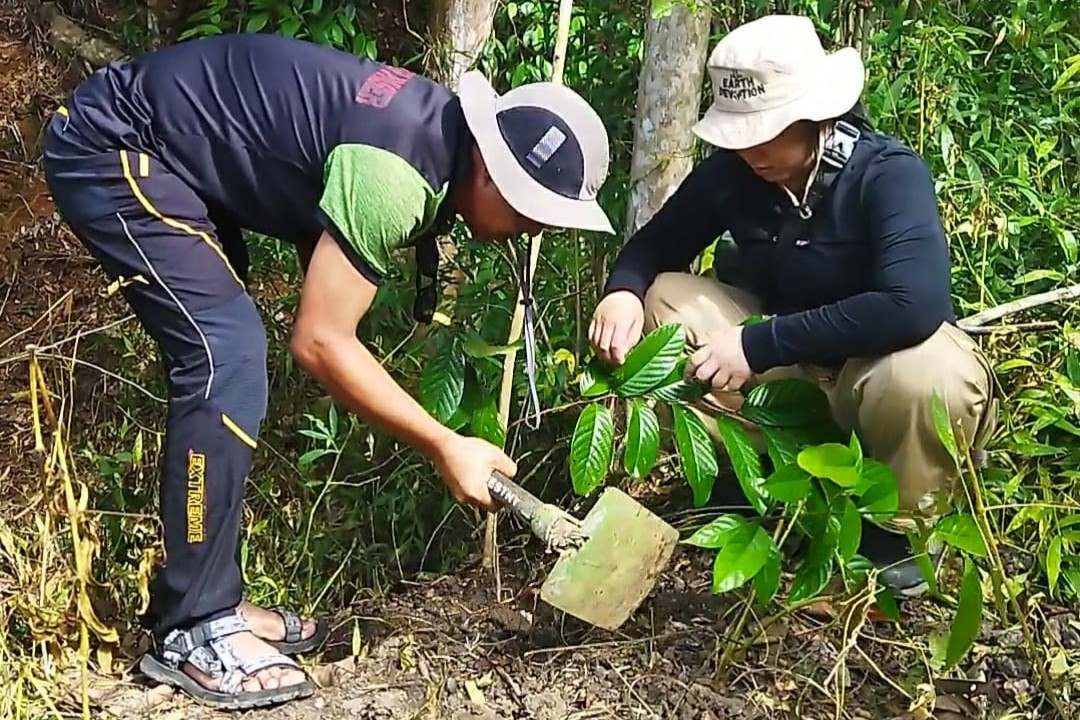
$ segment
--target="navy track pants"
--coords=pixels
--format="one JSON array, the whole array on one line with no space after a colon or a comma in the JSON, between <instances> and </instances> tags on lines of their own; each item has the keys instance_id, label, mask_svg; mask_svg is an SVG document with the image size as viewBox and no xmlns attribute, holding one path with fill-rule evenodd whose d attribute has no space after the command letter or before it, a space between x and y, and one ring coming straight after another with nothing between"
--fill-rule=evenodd
<instances>
[{"instance_id":1,"label":"navy track pants","mask_svg":"<svg viewBox=\"0 0 1080 720\"><path fill-rule=\"evenodd\" d=\"M157 342L167 370L168 410L164 459L161 470L160 511L164 527L166 559L153 581L149 619L157 636L230 612L242 599L242 586L238 555L244 485L267 404L266 334L255 306L242 281L248 259L239 230L214 222L207 204L149 153L136 148L106 147L101 133L81 131L62 108L49 124L44 159L48 182L59 212L112 280L121 280L122 292L143 326Z\"/></svg>"}]
</instances>

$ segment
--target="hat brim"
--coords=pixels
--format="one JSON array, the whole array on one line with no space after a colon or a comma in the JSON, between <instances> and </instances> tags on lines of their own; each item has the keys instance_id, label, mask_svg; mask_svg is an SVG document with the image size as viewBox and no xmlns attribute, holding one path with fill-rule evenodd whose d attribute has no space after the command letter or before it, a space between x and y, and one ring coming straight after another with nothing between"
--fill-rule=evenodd
<instances>
[{"instance_id":1,"label":"hat brim","mask_svg":"<svg viewBox=\"0 0 1080 720\"><path fill-rule=\"evenodd\" d=\"M823 58L818 70L806 74L814 79L801 96L779 107L749 112L732 112L719 109L714 105L693 128L693 132L704 141L722 149L741 150L765 143L775 138L791 125L802 120L821 121L839 117L851 110L861 95L865 81L863 64L858 51L852 48L844 48Z\"/></svg>"},{"instance_id":2,"label":"hat brim","mask_svg":"<svg viewBox=\"0 0 1080 720\"><path fill-rule=\"evenodd\" d=\"M501 194L514 210L530 219L548 226L580 229L614 234L614 230L606 214L596 201L569 198L552 191L531 177L517 161L499 130L497 119L497 92L480 72L468 72L461 77L458 93L466 122L477 144L491 178Z\"/></svg>"}]
</instances>

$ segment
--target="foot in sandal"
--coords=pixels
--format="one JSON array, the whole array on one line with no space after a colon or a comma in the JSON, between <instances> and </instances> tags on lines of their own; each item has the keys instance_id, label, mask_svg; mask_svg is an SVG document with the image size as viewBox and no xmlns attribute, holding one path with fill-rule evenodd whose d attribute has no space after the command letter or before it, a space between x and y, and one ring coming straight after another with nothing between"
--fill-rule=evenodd
<instances>
[{"instance_id":1,"label":"foot in sandal","mask_svg":"<svg viewBox=\"0 0 1080 720\"><path fill-rule=\"evenodd\" d=\"M248 622L255 636L266 641L282 654L292 655L312 651L321 646L328 634L328 627L325 621L307 617L302 618L288 609L280 607L270 608L261 608L244 600L237 609L238 614Z\"/></svg>"},{"instance_id":2,"label":"foot in sandal","mask_svg":"<svg viewBox=\"0 0 1080 720\"><path fill-rule=\"evenodd\" d=\"M186 630L175 630L168 635L154 654L144 655L139 666L149 678L177 687L195 699L210 706L227 709L243 709L273 705L309 696L314 692L315 686L296 663L256 636L245 619L236 613L215 620L204 622Z\"/></svg>"}]
</instances>

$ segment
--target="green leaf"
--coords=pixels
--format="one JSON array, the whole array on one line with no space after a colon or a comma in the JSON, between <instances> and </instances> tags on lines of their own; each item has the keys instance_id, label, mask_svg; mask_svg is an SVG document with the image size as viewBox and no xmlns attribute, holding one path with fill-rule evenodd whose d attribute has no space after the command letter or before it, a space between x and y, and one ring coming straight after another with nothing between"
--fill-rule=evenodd
<instances>
[{"instance_id":1,"label":"green leaf","mask_svg":"<svg viewBox=\"0 0 1080 720\"><path fill-rule=\"evenodd\" d=\"M778 469L763 482L762 489L766 494L775 499L785 502L798 502L805 498L810 488L810 476L796 464L791 464Z\"/></svg>"},{"instance_id":2,"label":"green leaf","mask_svg":"<svg viewBox=\"0 0 1080 720\"><path fill-rule=\"evenodd\" d=\"M876 594L876 603L879 609L886 617L894 622L899 623L901 619L898 604L892 592L887 588L883 588Z\"/></svg>"},{"instance_id":3,"label":"green leaf","mask_svg":"<svg viewBox=\"0 0 1080 720\"><path fill-rule=\"evenodd\" d=\"M808 381L797 379L784 379L757 385L749 392L739 413L748 420L764 427L806 427L827 421L831 417L828 398L818 386Z\"/></svg>"},{"instance_id":4,"label":"green leaf","mask_svg":"<svg viewBox=\"0 0 1080 720\"><path fill-rule=\"evenodd\" d=\"M621 396L628 397L639 395L655 387L665 379L676 365L685 346L685 332L680 324L667 324L652 331L628 353L623 364L616 369L613 374L616 392Z\"/></svg>"},{"instance_id":5,"label":"green leaf","mask_svg":"<svg viewBox=\"0 0 1080 720\"><path fill-rule=\"evenodd\" d=\"M861 469L864 459L864 453L860 442L856 433L852 432L849 443L849 448L855 458L855 465Z\"/></svg>"},{"instance_id":6,"label":"green leaf","mask_svg":"<svg viewBox=\"0 0 1080 720\"><path fill-rule=\"evenodd\" d=\"M841 526L839 517L830 515L819 529L819 532L813 534L804 564L810 566L831 565L839 546Z\"/></svg>"},{"instance_id":7,"label":"green leaf","mask_svg":"<svg viewBox=\"0 0 1080 720\"><path fill-rule=\"evenodd\" d=\"M719 516L698 530L682 543L708 549L718 549L726 543L730 533L746 524L746 520L736 514L725 514Z\"/></svg>"},{"instance_id":8,"label":"green leaf","mask_svg":"<svg viewBox=\"0 0 1080 720\"><path fill-rule=\"evenodd\" d=\"M890 519L898 510L898 488L895 476L890 468L883 463L867 458L863 463L860 485L856 493L859 497L858 507L863 512L872 516L874 520L880 522Z\"/></svg>"},{"instance_id":9,"label":"green leaf","mask_svg":"<svg viewBox=\"0 0 1080 720\"><path fill-rule=\"evenodd\" d=\"M1060 535L1056 535L1051 541L1046 554L1046 572L1048 584L1051 594L1055 591L1060 575L1062 559L1063 539Z\"/></svg>"},{"instance_id":10,"label":"green leaf","mask_svg":"<svg viewBox=\"0 0 1080 720\"><path fill-rule=\"evenodd\" d=\"M832 575L833 569L831 560L829 562L815 566L804 564L795 575L789 595L789 603L794 604L817 596L828 583Z\"/></svg>"},{"instance_id":11,"label":"green leaf","mask_svg":"<svg viewBox=\"0 0 1080 720\"><path fill-rule=\"evenodd\" d=\"M956 513L941 519L935 527L934 534L949 544L979 557L987 557L988 553L985 543L974 518L970 515Z\"/></svg>"},{"instance_id":12,"label":"green leaf","mask_svg":"<svg viewBox=\"0 0 1080 720\"><path fill-rule=\"evenodd\" d=\"M646 393L647 396L670 403L679 402L691 402L702 397L708 392L709 386L694 380L685 380L685 371L686 359L682 358L668 375L658 384Z\"/></svg>"},{"instance_id":13,"label":"green leaf","mask_svg":"<svg viewBox=\"0 0 1080 720\"><path fill-rule=\"evenodd\" d=\"M465 340L463 344L463 350L469 356L477 359L504 355L512 351L520 350L522 343L520 341L507 345L493 345L488 343L479 334L471 334Z\"/></svg>"},{"instance_id":14,"label":"green leaf","mask_svg":"<svg viewBox=\"0 0 1080 720\"><path fill-rule=\"evenodd\" d=\"M773 599L779 587L781 570L780 553L774 542L772 542L767 560L752 581L755 598L759 604L766 605Z\"/></svg>"},{"instance_id":15,"label":"green leaf","mask_svg":"<svg viewBox=\"0 0 1080 720\"><path fill-rule=\"evenodd\" d=\"M718 594L736 589L752 579L767 562L771 551L775 546L767 532L756 523L748 523L730 532L714 563L712 592Z\"/></svg>"},{"instance_id":16,"label":"green leaf","mask_svg":"<svg viewBox=\"0 0 1080 720\"><path fill-rule=\"evenodd\" d=\"M933 423L940 442L949 454L955 464L959 464L959 453L948 409L944 401L936 391L932 395L931 404Z\"/></svg>"},{"instance_id":17,"label":"green leaf","mask_svg":"<svg viewBox=\"0 0 1080 720\"><path fill-rule=\"evenodd\" d=\"M493 398L486 403L474 410L469 421L470 430L474 436L481 438L500 448L504 447L506 431L502 424L495 399Z\"/></svg>"},{"instance_id":18,"label":"green leaf","mask_svg":"<svg viewBox=\"0 0 1080 720\"><path fill-rule=\"evenodd\" d=\"M1070 348L1066 359L1067 375L1070 381L1075 387L1080 388L1080 353L1076 349Z\"/></svg>"},{"instance_id":19,"label":"green leaf","mask_svg":"<svg viewBox=\"0 0 1080 720\"><path fill-rule=\"evenodd\" d=\"M598 397L611 392L613 385L613 380L608 370L601 365L598 359L594 358L583 370L579 383L579 392L584 397Z\"/></svg>"},{"instance_id":20,"label":"green leaf","mask_svg":"<svg viewBox=\"0 0 1080 720\"><path fill-rule=\"evenodd\" d=\"M755 449L745 428L738 420L728 416L720 416L717 422L722 441L742 490L749 503L760 515L765 513L767 505L760 488L763 481L763 471L760 457Z\"/></svg>"},{"instance_id":21,"label":"green leaf","mask_svg":"<svg viewBox=\"0 0 1080 720\"><path fill-rule=\"evenodd\" d=\"M717 460L713 443L702 421L691 411L678 406L673 406L675 444L683 473L693 492L693 500L695 507L700 507L707 503L712 491L718 470Z\"/></svg>"},{"instance_id":22,"label":"green leaf","mask_svg":"<svg viewBox=\"0 0 1080 720\"><path fill-rule=\"evenodd\" d=\"M844 511L841 517L838 550L841 558L846 561L854 557L858 550L861 542L862 518L853 501L849 498L844 498Z\"/></svg>"},{"instance_id":23,"label":"green leaf","mask_svg":"<svg viewBox=\"0 0 1080 720\"><path fill-rule=\"evenodd\" d=\"M774 468L779 468L789 465L796 464L799 450L799 444L797 436L788 430L776 428L762 427L761 430L766 442L768 454Z\"/></svg>"},{"instance_id":24,"label":"green leaf","mask_svg":"<svg viewBox=\"0 0 1080 720\"><path fill-rule=\"evenodd\" d=\"M572 437L570 462L572 483L575 491L580 495L587 496L603 483L606 478L612 457L614 436L614 426L610 409L598 403L593 403L586 406L579 417Z\"/></svg>"},{"instance_id":25,"label":"green leaf","mask_svg":"<svg viewBox=\"0 0 1080 720\"><path fill-rule=\"evenodd\" d=\"M849 447L836 443L827 443L804 449L799 453L797 461L799 466L815 477L829 479L841 487L850 488L855 486L859 479L859 470L856 456Z\"/></svg>"},{"instance_id":26,"label":"green leaf","mask_svg":"<svg viewBox=\"0 0 1080 720\"><path fill-rule=\"evenodd\" d=\"M311 466L318 459L332 452L331 450L321 448L317 448L309 451L300 456L298 460L298 464L300 468L306 468Z\"/></svg>"},{"instance_id":27,"label":"green leaf","mask_svg":"<svg viewBox=\"0 0 1080 720\"><path fill-rule=\"evenodd\" d=\"M419 397L424 408L441 423L446 423L454 414L461 402L464 390L465 378L465 358L457 342L449 342L425 367L420 378Z\"/></svg>"},{"instance_id":28,"label":"green leaf","mask_svg":"<svg viewBox=\"0 0 1080 720\"><path fill-rule=\"evenodd\" d=\"M658 457L660 436L658 419L653 409L639 401L635 400L630 403L624 458L624 468L627 474L636 478L644 477L655 467Z\"/></svg>"},{"instance_id":29,"label":"green leaf","mask_svg":"<svg viewBox=\"0 0 1080 720\"><path fill-rule=\"evenodd\" d=\"M264 12L262 13L257 13L251 16L245 26L245 32L252 33L258 32L265 28L269 20L269 14Z\"/></svg>"},{"instance_id":30,"label":"green leaf","mask_svg":"<svg viewBox=\"0 0 1080 720\"><path fill-rule=\"evenodd\" d=\"M671 14L676 4L676 0L652 0L651 7L651 19L656 20L664 18Z\"/></svg>"},{"instance_id":31,"label":"green leaf","mask_svg":"<svg viewBox=\"0 0 1080 720\"><path fill-rule=\"evenodd\" d=\"M974 563L968 561L962 583L957 610L948 638L945 661L947 667L952 667L960 661L974 643L981 625L983 606L983 599L980 575Z\"/></svg>"}]
</instances>

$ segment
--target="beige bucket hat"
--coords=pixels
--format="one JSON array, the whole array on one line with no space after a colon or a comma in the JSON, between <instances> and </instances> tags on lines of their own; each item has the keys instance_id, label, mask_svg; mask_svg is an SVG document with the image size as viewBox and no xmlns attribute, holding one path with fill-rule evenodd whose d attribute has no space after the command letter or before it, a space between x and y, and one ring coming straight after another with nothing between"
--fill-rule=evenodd
<instances>
[{"instance_id":1,"label":"beige bucket hat","mask_svg":"<svg viewBox=\"0 0 1080 720\"><path fill-rule=\"evenodd\" d=\"M727 34L714 48L707 65L713 89L713 104L693 130L698 137L717 147L735 150L749 148L772 140L794 123L801 120L821 121L841 116L857 103L864 85L864 68L859 54L854 48L844 48L832 53L825 53L810 18L788 15L770 15L742 25Z\"/></svg>"},{"instance_id":2,"label":"beige bucket hat","mask_svg":"<svg viewBox=\"0 0 1080 720\"><path fill-rule=\"evenodd\" d=\"M611 223L597 201L597 195L607 176L609 163L609 145L607 132L599 116L583 98L567 87L547 82L522 85L500 96L481 72L471 71L461 76L459 95L466 122L475 139L493 181L506 201L520 214L545 225L614 233Z\"/></svg>"}]
</instances>

